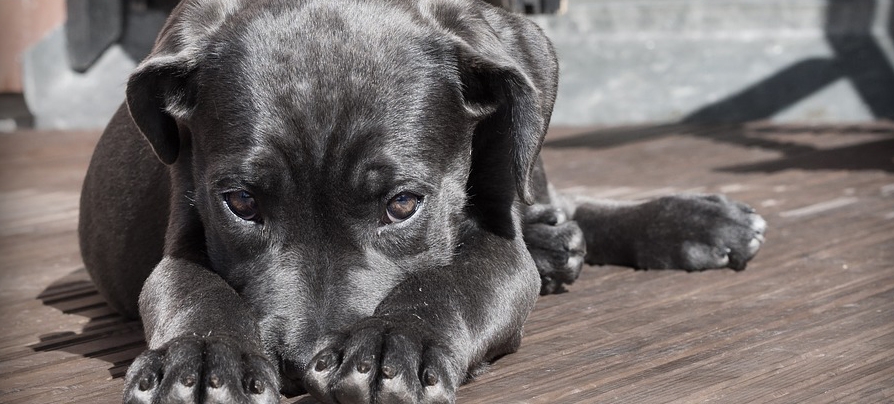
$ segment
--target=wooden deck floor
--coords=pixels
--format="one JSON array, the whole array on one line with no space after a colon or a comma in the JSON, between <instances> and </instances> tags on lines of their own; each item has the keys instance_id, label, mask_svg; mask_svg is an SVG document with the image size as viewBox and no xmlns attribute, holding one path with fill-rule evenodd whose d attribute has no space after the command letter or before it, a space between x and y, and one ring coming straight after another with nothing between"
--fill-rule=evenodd
<instances>
[{"instance_id":1,"label":"wooden deck floor","mask_svg":"<svg viewBox=\"0 0 894 404\"><path fill-rule=\"evenodd\" d=\"M543 152L552 179L559 188L588 195L632 199L683 191L722 192L753 205L767 218L770 227L765 248L743 273L726 270L689 274L677 271L638 271L615 267L589 267L567 293L541 298L527 325L522 350L495 363L489 372L459 390L459 403L616 403L894 402L894 124L844 127L753 126L632 128L607 130L553 129ZM81 266L75 232L80 184L98 132L22 132L0 135L0 403L120 402L123 371L144 346L140 324L121 321L98 296ZM306 396L283 401L312 403Z\"/></svg>"}]
</instances>

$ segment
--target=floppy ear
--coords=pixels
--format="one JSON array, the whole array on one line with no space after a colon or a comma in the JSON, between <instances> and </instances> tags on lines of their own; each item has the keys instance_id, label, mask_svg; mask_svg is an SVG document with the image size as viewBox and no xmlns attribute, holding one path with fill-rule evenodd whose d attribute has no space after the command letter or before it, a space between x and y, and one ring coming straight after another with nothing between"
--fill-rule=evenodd
<instances>
[{"instance_id":1,"label":"floppy ear","mask_svg":"<svg viewBox=\"0 0 894 404\"><path fill-rule=\"evenodd\" d=\"M549 122L555 97L558 68L553 49L544 35L533 23L524 18L482 5L483 11L477 16L466 20L467 29L456 33L461 39L458 52L458 66L463 86L463 95L468 111L482 118L476 130L473 141L473 175L480 172L489 181L510 180L514 185L515 191L521 200L529 204L535 200L532 174ZM472 178L473 187L495 189Z\"/></svg>"},{"instance_id":2,"label":"floppy ear","mask_svg":"<svg viewBox=\"0 0 894 404\"><path fill-rule=\"evenodd\" d=\"M194 106L194 91L189 84L190 64L183 56L154 55L146 59L130 77L126 91L126 101L132 118L160 160L169 165L176 161L180 150L180 137L176 119L186 118Z\"/></svg>"},{"instance_id":3,"label":"floppy ear","mask_svg":"<svg viewBox=\"0 0 894 404\"><path fill-rule=\"evenodd\" d=\"M160 160L166 164L171 164L176 161L180 151L180 136L176 121L188 118L195 105L196 88L192 79L193 74L199 64L207 38L221 26L225 20L243 6L244 0L182 0L173 11L159 34L152 52L130 76L126 90L126 102L132 118Z\"/></svg>"}]
</instances>

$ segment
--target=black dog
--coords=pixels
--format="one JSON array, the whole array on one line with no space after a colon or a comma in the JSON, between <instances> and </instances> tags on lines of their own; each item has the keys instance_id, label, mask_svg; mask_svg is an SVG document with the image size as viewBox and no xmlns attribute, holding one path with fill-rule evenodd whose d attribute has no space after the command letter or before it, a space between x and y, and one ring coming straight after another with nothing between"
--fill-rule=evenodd
<instances>
[{"instance_id":1,"label":"black dog","mask_svg":"<svg viewBox=\"0 0 894 404\"><path fill-rule=\"evenodd\" d=\"M551 46L537 27L525 19L471 0L186 0L174 10L153 51L129 79L126 104L112 120L97 147L82 191L80 229L83 259L102 295L122 314L143 318L149 348L128 369L125 402L278 402L280 394L308 392L325 403L453 402L455 389L482 364L518 348L524 322L537 297L574 281L583 262L694 270L727 267L741 270L762 244L764 221L746 206L717 196L676 196L640 203L569 203L550 191L537 158L555 97L557 66Z\"/></svg>"}]
</instances>

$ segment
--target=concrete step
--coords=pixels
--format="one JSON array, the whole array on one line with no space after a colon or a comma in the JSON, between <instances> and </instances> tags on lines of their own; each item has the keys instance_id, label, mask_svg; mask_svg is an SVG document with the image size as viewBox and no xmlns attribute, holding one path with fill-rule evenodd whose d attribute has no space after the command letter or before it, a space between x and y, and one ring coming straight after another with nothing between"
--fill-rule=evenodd
<instances>
[{"instance_id":1,"label":"concrete step","mask_svg":"<svg viewBox=\"0 0 894 404\"><path fill-rule=\"evenodd\" d=\"M566 13L559 15L540 15L532 17L553 41L560 59L560 89L552 122L565 125L673 122L682 120L723 122L765 119L782 122L861 122L881 118L894 120L894 48L892 44L894 11L890 0L568 0Z\"/></svg>"}]
</instances>

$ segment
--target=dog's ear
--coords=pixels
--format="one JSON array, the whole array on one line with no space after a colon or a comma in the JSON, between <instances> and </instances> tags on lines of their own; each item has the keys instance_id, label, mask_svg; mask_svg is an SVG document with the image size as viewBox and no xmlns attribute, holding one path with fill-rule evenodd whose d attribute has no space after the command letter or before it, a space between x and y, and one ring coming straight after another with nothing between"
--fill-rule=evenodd
<instances>
[{"instance_id":1,"label":"dog's ear","mask_svg":"<svg viewBox=\"0 0 894 404\"><path fill-rule=\"evenodd\" d=\"M194 93L188 84L191 69L187 59L179 55L155 55L143 62L131 76L127 84L126 101L132 118L160 160L167 165L176 162L180 149L180 136L176 119L186 118L194 105Z\"/></svg>"},{"instance_id":2,"label":"dog's ear","mask_svg":"<svg viewBox=\"0 0 894 404\"><path fill-rule=\"evenodd\" d=\"M241 7L243 0L183 0L174 10L159 34L152 52L136 69L129 78L126 90L126 102L132 119L145 137L160 160L166 164L174 164L180 152L181 141L177 122L188 118L195 105L196 88L192 76L200 63L207 38L220 27L224 20Z\"/></svg>"},{"instance_id":3,"label":"dog's ear","mask_svg":"<svg viewBox=\"0 0 894 404\"><path fill-rule=\"evenodd\" d=\"M464 23L452 25L465 27L453 31L460 39L458 47L458 66L463 87L463 95L467 110L481 119L473 140L473 173L485 171L486 181L510 179L521 200L529 204L535 199L532 174L549 122L555 98L558 69L553 49L540 29L525 18L494 9L482 3L480 13L463 16ZM501 174L500 169L510 171ZM507 155L511 161L504 161Z\"/></svg>"}]
</instances>

